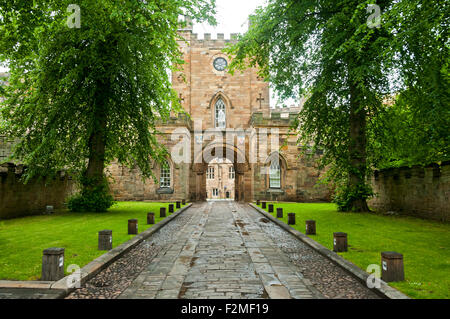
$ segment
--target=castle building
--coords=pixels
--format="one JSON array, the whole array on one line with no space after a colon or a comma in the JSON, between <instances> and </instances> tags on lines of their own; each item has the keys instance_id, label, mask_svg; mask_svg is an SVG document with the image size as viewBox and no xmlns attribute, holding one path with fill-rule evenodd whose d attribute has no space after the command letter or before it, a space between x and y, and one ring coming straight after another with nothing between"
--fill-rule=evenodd
<instances>
[{"instance_id":1,"label":"castle building","mask_svg":"<svg viewBox=\"0 0 450 319\"><path fill-rule=\"evenodd\" d=\"M192 31L191 24L179 32L185 40L179 42L185 62L182 72L173 72L172 77L173 86L179 95L180 101L186 113L173 116L167 121L159 123L157 128L162 133L158 140L164 144L172 155L161 165L155 163L153 167L157 182L152 179L143 180L138 169L124 167L115 163L108 168L108 173L111 177L110 186L116 200L173 200L186 199L192 201L211 199L231 199L248 202L258 199L312 202L330 200L330 190L325 186L316 184L322 173L318 169L313 158L300 157L295 133L289 130L300 108L286 108L270 109L269 84L258 76L255 67L231 75L226 71L231 59L222 52L226 45L236 41L236 35L232 33L230 39L225 39L223 34L217 34L217 39L211 39L211 34L204 34L204 38L200 39ZM173 159L174 150L188 160L181 161ZM211 178L213 169L216 176L220 171L222 183ZM180 143L185 145L184 150L178 151ZM225 186L224 175L227 177Z\"/></svg>"}]
</instances>

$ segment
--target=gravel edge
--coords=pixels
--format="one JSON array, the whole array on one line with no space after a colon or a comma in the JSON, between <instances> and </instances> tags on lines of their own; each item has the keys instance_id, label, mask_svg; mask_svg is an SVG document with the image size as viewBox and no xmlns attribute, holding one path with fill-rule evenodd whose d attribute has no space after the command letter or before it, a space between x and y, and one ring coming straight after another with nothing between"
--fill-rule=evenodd
<instances>
[{"instance_id":1,"label":"gravel edge","mask_svg":"<svg viewBox=\"0 0 450 319\"><path fill-rule=\"evenodd\" d=\"M188 204L145 231L137 235L130 240L118 246L92 261L80 270L81 274L80 283L82 285L106 268L113 262L162 228L176 218L186 210L192 206L192 202ZM64 298L77 288L69 286L69 278L74 275L68 275L51 285L50 289L55 289L63 291L59 298Z\"/></svg>"},{"instance_id":2,"label":"gravel edge","mask_svg":"<svg viewBox=\"0 0 450 319\"><path fill-rule=\"evenodd\" d=\"M286 231L294 236L331 261L345 270L351 275L360 281L365 284L369 276L370 275L352 263L346 260L332 251L323 246L307 236L281 221L275 218L271 215L257 206L249 202L249 206L251 207ZM374 287L371 290L381 297L389 299L412 299L394 288L389 286L386 282L380 280L381 283L380 288Z\"/></svg>"}]
</instances>

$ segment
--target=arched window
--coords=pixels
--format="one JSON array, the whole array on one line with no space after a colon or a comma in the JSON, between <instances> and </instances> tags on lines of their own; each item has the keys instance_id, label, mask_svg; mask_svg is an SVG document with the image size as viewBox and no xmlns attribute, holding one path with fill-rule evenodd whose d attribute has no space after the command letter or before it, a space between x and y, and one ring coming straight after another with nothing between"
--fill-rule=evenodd
<instances>
[{"instance_id":1,"label":"arched window","mask_svg":"<svg viewBox=\"0 0 450 319\"><path fill-rule=\"evenodd\" d=\"M234 166L230 166L229 169L229 179L235 179L235 173Z\"/></svg>"},{"instance_id":2,"label":"arched window","mask_svg":"<svg viewBox=\"0 0 450 319\"><path fill-rule=\"evenodd\" d=\"M160 187L163 188L170 188L171 186L171 174L170 165L168 161L164 161L166 162L162 163L160 171Z\"/></svg>"},{"instance_id":3,"label":"arched window","mask_svg":"<svg viewBox=\"0 0 450 319\"><path fill-rule=\"evenodd\" d=\"M278 156L274 156L274 158L272 158L271 163L269 170L269 187L272 188L281 188L281 172L280 161Z\"/></svg>"},{"instance_id":4,"label":"arched window","mask_svg":"<svg viewBox=\"0 0 450 319\"><path fill-rule=\"evenodd\" d=\"M225 104L221 98L220 98L216 101L215 106L215 128L219 128L222 129L222 128L226 128L226 113Z\"/></svg>"}]
</instances>

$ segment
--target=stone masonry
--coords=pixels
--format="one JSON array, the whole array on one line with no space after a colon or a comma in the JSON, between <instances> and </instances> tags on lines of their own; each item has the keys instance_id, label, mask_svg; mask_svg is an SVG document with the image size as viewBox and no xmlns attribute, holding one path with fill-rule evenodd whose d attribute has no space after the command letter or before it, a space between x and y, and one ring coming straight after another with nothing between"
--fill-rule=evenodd
<instances>
[{"instance_id":1,"label":"stone masonry","mask_svg":"<svg viewBox=\"0 0 450 319\"><path fill-rule=\"evenodd\" d=\"M184 58L183 70L172 74L173 87L178 92L181 104L187 114L173 115L169 121L159 123L158 130L162 132L159 140L170 150L182 140L186 142L190 151L190 161L182 164L174 163L173 158L168 158L172 178L170 188L161 188L159 184L161 168L155 163L154 167L156 182L151 179L143 180L137 169L124 167L114 164L109 167L109 173L112 179L111 188L116 200L172 200L185 199L193 201L207 199L207 186L206 173L209 161L215 158L226 158L232 161L235 167L234 192L233 197L239 201L252 201L256 199L313 202L330 200L330 189L316 183L323 172L319 171L313 159L298 158L299 150L295 136L288 133L300 107L275 109L270 108L269 86L257 74L257 68L252 68L231 75L224 70L219 72L214 66L216 59L224 59L230 65L230 58L222 52L226 45L236 42L235 35L231 35L231 39L224 39L223 34L218 34L217 39L211 39L210 34L205 34L201 41L192 31L192 26L179 31L184 40L179 42ZM280 154L281 178L281 188L269 188L268 169L270 165L270 158L275 153ZM215 128L216 118L216 103L220 100L224 103L225 128ZM256 161L249 158L251 145L255 145ZM172 134L176 129L178 134L173 138Z\"/></svg>"}]
</instances>

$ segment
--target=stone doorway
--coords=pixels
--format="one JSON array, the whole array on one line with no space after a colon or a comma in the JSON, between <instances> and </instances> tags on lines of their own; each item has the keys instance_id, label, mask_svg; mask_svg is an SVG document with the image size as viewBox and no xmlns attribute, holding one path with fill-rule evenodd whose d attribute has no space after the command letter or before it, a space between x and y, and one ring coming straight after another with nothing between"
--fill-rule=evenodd
<instances>
[{"instance_id":1,"label":"stone doorway","mask_svg":"<svg viewBox=\"0 0 450 319\"><path fill-rule=\"evenodd\" d=\"M209 162L207 167L206 174L206 190L207 200L235 200L235 193L236 173L234 165L229 159L225 158L215 158Z\"/></svg>"},{"instance_id":2,"label":"stone doorway","mask_svg":"<svg viewBox=\"0 0 450 319\"><path fill-rule=\"evenodd\" d=\"M194 162L192 169L195 175L191 181L192 189L196 191L191 195L191 200L196 201L204 201L211 197L212 192L217 195L214 197L222 197L223 200L226 200L227 192L229 192L229 200L240 201L246 201L250 202L252 198L251 178L252 174L249 168L248 160L242 151L235 146L221 143L210 143L199 152L194 155ZM216 191L211 190L207 191L207 179L209 163L216 159L223 159L224 162L231 163L234 169L234 182L225 190L223 187L221 196L218 187ZM229 175L229 171L224 173ZM222 187L226 186L222 184Z\"/></svg>"}]
</instances>

